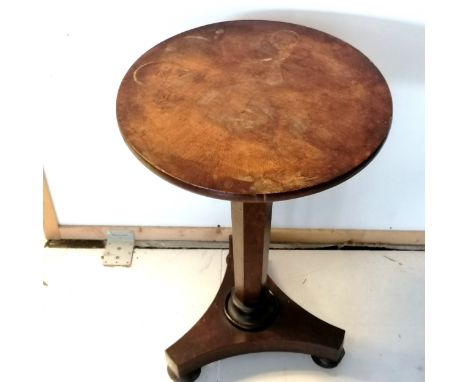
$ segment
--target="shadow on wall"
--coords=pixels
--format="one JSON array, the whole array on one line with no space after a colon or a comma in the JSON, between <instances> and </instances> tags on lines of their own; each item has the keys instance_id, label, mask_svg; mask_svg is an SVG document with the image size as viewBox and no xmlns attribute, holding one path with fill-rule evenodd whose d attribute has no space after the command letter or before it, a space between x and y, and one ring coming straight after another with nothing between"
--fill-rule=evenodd
<instances>
[{"instance_id":1,"label":"shadow on wall","mask_svg":"<svg viewBox=\"0 0 468 382\"><path fill-rule=\"evenodd\" d=\"M264 10L237 14L236 19L260 19L289 22L306 26L331 34L349 43L364 53L381 71L388 82L399 81L424 82L424 25L405 22L358 15L302 10Z\"/></svg>"}]
</instances>

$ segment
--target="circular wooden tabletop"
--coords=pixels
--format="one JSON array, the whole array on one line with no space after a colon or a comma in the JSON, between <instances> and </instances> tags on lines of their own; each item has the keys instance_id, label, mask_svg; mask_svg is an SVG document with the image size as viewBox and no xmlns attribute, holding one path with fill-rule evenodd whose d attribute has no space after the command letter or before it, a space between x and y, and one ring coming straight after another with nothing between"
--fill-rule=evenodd
<instances>
[{"instance_id":1,"label":"circular wooden tabletop","mask_svg":"<svg viewBox=\"0 0 468 382\"><path fill-rule=\"evenodd\" d=\"M364 167L380 149L389 131L392 115L392 103L389 89L381 73L366 56L348 44L323 32L293 24L269 21L233 21L208 25L179 34L155 46L137 60L124 77L117 97L117 118L123 138L136 156L163 178L191 191L221 199L247 201L271 201L288 199L320 191L342 182Z\"/></svg>"}]
</instances>

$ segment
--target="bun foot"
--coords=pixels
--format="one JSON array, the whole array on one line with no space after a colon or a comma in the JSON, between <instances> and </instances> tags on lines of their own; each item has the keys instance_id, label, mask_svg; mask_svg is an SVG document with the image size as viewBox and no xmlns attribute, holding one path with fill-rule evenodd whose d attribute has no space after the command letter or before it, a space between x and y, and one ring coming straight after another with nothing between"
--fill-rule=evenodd
<instances>
[{"instance_id":1,"label":"bun foot","mask_svg":"<svg viewBox=\"0 0 468 382\"><path fill-rule=\"evenodd\" d=\"M339 365L339 364L343 358L345 353L344 349L343 349L339 356L340 357L336 360L328 359L329 358L324 358L313 355L311 355L312 358L315 363L320 366L324 368L330 369L335 367Z\"/></svg>"}]
</instances>

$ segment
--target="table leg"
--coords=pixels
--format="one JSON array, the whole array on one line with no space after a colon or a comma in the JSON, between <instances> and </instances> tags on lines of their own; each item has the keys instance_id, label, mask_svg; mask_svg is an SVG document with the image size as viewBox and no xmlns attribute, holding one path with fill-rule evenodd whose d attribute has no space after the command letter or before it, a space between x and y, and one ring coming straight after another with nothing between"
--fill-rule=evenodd
<instances>
[{"instance_id":1,"label":"table leg","mask_svg":"<svg viewBox=\"0 0 468 382\"><path fill-rule=\"evenodd\" d=\"M343 343L345 331L316 318L286 296L267 275L267 263L271 216L271 203L242 203L232 202L233 236L230 240L227 270L219 290L213 302L199 321L181 338L166 350L169 376L176 381L194 381L199 375L201 367L212 362L232 356L247 353L269 351L286 351L310 354L315 362L323 367L330 368L338 365L344 355Z\"/></svg>"},{"instance_id":2,"label":"table leg","mask_svg":"<svg viewBox=\"0 0 468 382\"><path fill-rule=\"evenodd\" d=\"M225 312L228 319L231 323L241 329L248 330L260 330L268 326L276 317L278 310L278 302L272 291L266 287L267 277L268 254L270 241L272 203L253 203L231 202L233 255L234 273L234 287L227 299Z\"/></svg>"}]
</instances>

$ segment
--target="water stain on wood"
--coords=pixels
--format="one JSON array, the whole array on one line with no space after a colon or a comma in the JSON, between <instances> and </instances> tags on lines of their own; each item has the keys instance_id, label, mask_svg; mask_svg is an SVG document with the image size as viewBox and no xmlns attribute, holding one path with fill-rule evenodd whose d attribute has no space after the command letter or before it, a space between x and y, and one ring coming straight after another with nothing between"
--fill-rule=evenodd
<instances>
[{"instance_id":1,"label":"water stain on wood","mask_svg":"<svg viewBox=\"0 0 468 382\"><path fill-rule=\"evenodd\" d=\"M267 21L233 21L204 26L173 37L155 46L136 61L123 79L117 98L117 118L124 139L135 154L151 169L171 182L195 192L222 199L252 201L259 200L281 200L317 192L345 180L366 165L381 147L389 131L392 115L391 95L383 76L367 57L345 42L316 30L292 24Z\"/></svg>"}]
</instances>

